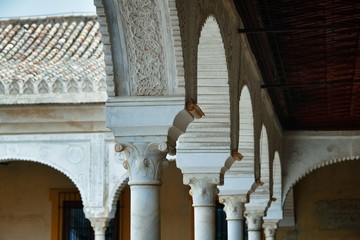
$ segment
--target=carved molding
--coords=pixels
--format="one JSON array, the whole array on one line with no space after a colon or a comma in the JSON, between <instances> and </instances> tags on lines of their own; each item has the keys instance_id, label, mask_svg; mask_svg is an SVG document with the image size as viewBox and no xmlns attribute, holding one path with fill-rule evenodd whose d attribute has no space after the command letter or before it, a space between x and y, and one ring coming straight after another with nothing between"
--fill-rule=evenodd
<instances>
[{"instance_id":1,"label":"carved molding","mask_svg":"<svg viewBox=\"0 0 360 240\"><path fill-rule=\"evenodd\" d=\"M215 200L218 193L217 185L221 183L220 178L220 174L183 174L183 181L185 185L190 185L191 189L189 193L193 198L193 206L196 207L200 206L204 207L211 207L215 206Z\"/></svg>"},{"instance_id":2,"label":"carved molding","mask_svg":"<svg viewBox=\"0 0 360 240\"><path fill-rule=\"evenodd\" d=\"M58 77L48 78L44 78L40 81L33 79L29 79L25 81L21 81L5 79L0 79L0 90L1 102L2 104L39 103L69 103L92 102L104 102L106 98L106 94L105 90L106 86L105 79L105 75L97 79L92 78L86 79L75 77L71 80Z\"/></svg>"}]
</instances>

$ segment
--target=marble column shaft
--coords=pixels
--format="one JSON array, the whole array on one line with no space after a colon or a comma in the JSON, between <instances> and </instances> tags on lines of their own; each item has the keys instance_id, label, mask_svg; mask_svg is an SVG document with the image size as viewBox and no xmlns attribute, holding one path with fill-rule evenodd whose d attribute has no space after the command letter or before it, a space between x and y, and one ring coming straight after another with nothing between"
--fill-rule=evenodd
<instances>
[{"instance_id":1,"label":"marble column shaft","mask_svg":"<svg viewBox=\"0 0 360 240\"><path fill-rule=\"evenodd\" d=\"M260 240L262 239L261 234L262 236L262 219L264 215L264 211L260 211L252 210L248 211L248 209L245 213L245 216L247 220L248 230L248 240Z\"/></svg>"},{"instance_id":2,"label":"marble column shaft","mask_svg":"<svg viewBox=\"0 0 360 240\"><path fill-rule=\"evenodd\" d=\"M266 221L264 220L263 226L265 235L265 239L268 240L275 240L277 226L277 222L279 221L274 222L270 221Z\"/></svg>"},{"instance_id":3,"label":"marble column shaft","mask_svg":"<svg viewBox=\"0 0 360 240\"><path fill-rule=\"evenodd\" d=\"M92 228L93 226L95 240L105 240L105 235L106 229L108 225L109 219L107 218L91 218L90 220Z\"/></svg>"},{"instance_id":4,"label":"marble column shaft","mask_svg":"<svg viewBox=\"0 0 360 240\"><path fill-rule=\"evenodd\" d=\"M215 202L216 194L218 193L217 184L219 184L219 174L184 174L184 184L188 184L191 188L190 193L193 199L195 232L195 240L215 240L216 235L215 228Z\"/></svg>"},{"instance_id":5,"label":"marble column shaft","mask_svg":"<svg viewBox=\"0 0 360 240\"><path fill-rule=\"evenodd\" d=\"M244 209L244 204L246 200L246 195L245 197L243 196L231 195L229 196L220 196L220 202L224 204L224 210L226 214L227 218L228 240L243 240L244 238L243 217Z\"/></svg>"},{"instance_id":6,"label":"marble column shaft","mask_svg":"<svg viewBox=\"0 0 360 240\"><path fill-rule=\"evenodd\" d=\"M166 144L162 143L133 143L121 145L117 144L116 149L119 152L124 152L126 156L126 160L124 162L124 167L128 170L129 176L129 182L131 194L131 227L130 234L132 240L160 240L160 195L161 177L163 168L167 166L168 161L166 159Z\"/></svg>"}]
</instances>

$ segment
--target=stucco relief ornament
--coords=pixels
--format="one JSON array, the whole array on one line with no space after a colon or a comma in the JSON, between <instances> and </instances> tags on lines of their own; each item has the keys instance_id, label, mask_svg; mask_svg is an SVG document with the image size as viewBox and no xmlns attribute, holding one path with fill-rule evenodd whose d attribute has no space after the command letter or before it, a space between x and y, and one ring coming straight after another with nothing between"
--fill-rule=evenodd
<instances>
[{"instance_id":1,"label":"stucco relief ornament","mask_svg":"<svg viewBox=\"0 0 360 240\"><path fill-rule=\"evenodd\" d=\"M12 145L7 145L6 148L6 154L11 156L18 155L20 150L20 149L18 145L10 144Z\"/></svg>"},{"instance_id":2,"label":"stucco relief ornament","mask_svg":"<svg viewBox=\"0 0 360 240\"><path fill-rule=\"evenodd\" d=\"M66 158L69 162L74 163L80 163L84 158L84 150L79 146L69 146L66 151Z\"/></svg>"},{"instance_id":3,"label":"stucco relief ornament","mask_svg":"<svg viewBox=\"0 0 360 240\"><path fill-rule=\"evenodd\" d=\"M49 154L50 151L48 147L44 146L41 146L39 152L39 158L42 160L46 160L48 158Z\"/></svg>"},{"instance_id":4,"label":"stucco relief ornament","mask_svg":"<svg viewBox=\"0 0 360 240\"><path fill-rule=\"evenodd\" d=\"M331 154L333 158L337 158L340 157L340 151L339 147L333 144L329 144L326 149L327 149L328 153L330 153Z\"/></svg>"},{"instance_id":5,"label":"stucco relief ornament","mask_svg":"<svg viewBox=\"0 0 360 240\"><path fill-rule=\"evenodd\" d=\"M301 151L297 148L293 148L290 152L288 156L289 162L293 164L299 162L303 159L303 152Z\"/></svg>"},{"instance_id":6,"label":"stucco relief ornament","mask_svg":"<svg viewBox=\"0 0 360 240\"><path fill-rule=\"evenodd\" d=\"M167 86L165 62L165 53L163 45L163 38L164 34L160 25L161 21L160 10L156 0L137 0L133 1L123 0L118 1L122 6L125 29L130 62L129 66L132 77L132 94L140 96L157 96L166 95L168 91Z\"/></svg>"}]
</instances>

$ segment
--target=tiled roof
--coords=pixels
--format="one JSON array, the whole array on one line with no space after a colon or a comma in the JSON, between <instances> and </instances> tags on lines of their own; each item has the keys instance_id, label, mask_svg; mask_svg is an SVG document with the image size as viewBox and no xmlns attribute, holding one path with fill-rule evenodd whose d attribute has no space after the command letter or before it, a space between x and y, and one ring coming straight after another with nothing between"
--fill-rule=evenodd
<instances>
[{"instance_id":1,"label":"tiled roof","mask_svg":"<svg viewBox=\"0 0 360 240\"><path fill-rule=\"evenodd\" d=\"M106 78L99 24L94 16L64 16L60 17L50 17L0 20L0 104L33 103L64 103L97 102L105 101L106 95Z\"/></svg>"}]
</instances>

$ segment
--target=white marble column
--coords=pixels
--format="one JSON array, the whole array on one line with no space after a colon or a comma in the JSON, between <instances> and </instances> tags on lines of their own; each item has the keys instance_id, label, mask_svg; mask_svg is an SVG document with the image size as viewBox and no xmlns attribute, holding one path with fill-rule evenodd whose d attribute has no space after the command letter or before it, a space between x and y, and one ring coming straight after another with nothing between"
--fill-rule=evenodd
<instances>
[{"instance_id":1,"label":"white marble column","mask_svg":"<svg viewBox=\"0 0 360 240\"><path fill-rule=\"evenodd\" d=\"M275 240L277 225L278 227L277 222L279 221L265 221L264 219L263 227L265 235L265 239L268 240Z\"/></svg>"},{"instance_id":2,"label":"white marble column","mask_svg":"<svg viewBox=\"0 0 360 240\"><path fill-rule=\"evenodd\" d=\"M128 170L129 176L129 182L131 193L131 230L130 232L132 240L160 240L160 195L161 177L163 168L167 166L166 153L167 148L165 143L129 143L121 145L117 144L116 151L125 153L126 159L124 162L124 167Z\"/></svg>"},{"instance_id":3,"label":"white marble column","mask_svg":"<svg viewBox=\"0 0 360 240\"><path fill-rule=\"evenodd\" d=\"M248 209L245 213L245 216L247 220L248 230L248 240L260 240L263 238L261 237L262 231L262 219L264 215L264 211L259 210L261 211L254 210L248 211Z\"/></svg>"},{"instance_id":4,"label":"white marble column","mask_svg":"<svg viewBox=\"0 0 360 240\"><path fill-rule=\"evenodd\" d=\"M109 220L108 218L91 218L90 221L94 231L95 240L105 240L105 234L107 226L108 226Z\"/></svg>"},{"instance_id":5,"label":"white marble column","mask_svg":"<svg viewBox=\"0 0 360 240\"><path fill-rule=\"evenodd\" d=\"M215 203L216 195L218 192L217 186L220 182L220 174L184 174L184 184L190 185L191 188L190 193L193 199L194 215L194 222L195 240L215 240L216 233L215 224Z\"/></svg>"},{"instance_id":6,"label":"white marble column","mask_svg":"<svg viewBox=\"0 0 360 240\"><path fill-rule=\"evenodd\" d=\"M244 204L246 201L246 196L241 196L232 195L228 196L219 196L219 198L220 202L224 204L224 210L226 214L227 225L228 233L228 240L243 240L244 236L243 221L244 208Z\"/></svg>"}]
</instances>

